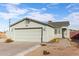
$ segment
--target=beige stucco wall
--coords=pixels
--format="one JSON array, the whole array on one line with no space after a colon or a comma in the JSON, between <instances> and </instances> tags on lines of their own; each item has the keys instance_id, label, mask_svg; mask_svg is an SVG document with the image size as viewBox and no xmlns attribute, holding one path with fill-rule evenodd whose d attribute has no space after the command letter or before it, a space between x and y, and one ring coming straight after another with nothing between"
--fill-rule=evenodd
<instances>
[{"instance_id":1,"label":"beige stucco wall","mask_svg":"<svg viewBox=\"0 0 79 59\"><path fill-rule=\"evenodd\" d=\"M67 38L71 39L70 38L70 31L68 26L67 28Z\"/></svg>"},{"instance_id":2,"label":"beige stucco wall","mask_svg":"<svg viewBox=\"0 0 79 59\"><path fill-rule=\"evenodd\" d=\"M24 28L37 27L43 27L44 31L43 29L43 41L46 42L47 42L54 38L54 32L53 28L52 28L48 26L37 23L31 21L28 25L27 27L26 25L26 21L23 21L15 25L10 28L11 30L10 34L9 34L12 39L16 41L14 37L15 37L14 33L15 35L14 28ZM20 41L21 41L21 40L20 39ZM34 41L34 40L33 39L33 41Z\"/></svg>"},{"instance_id":3,"label":"beige stucco wall","mask_svg":"<svg viewBox=\"0 0 79 59\"><path fill-rule=\"evenodd\" d=\"M54 38L62 38L62 28L55 28L54 31ZM60 31L60 33L55 34L55 29L59 29Z\"/></svg>"},{"instance_id":4,"label":"beige stucco wall","mask_svg":"<svg viewBox=\"0 0 79 59\"><path fill-rule=\"evenodd\" d=\"M47 26L45 31L43 31L43 35L45 35L43 37L44 41L48 42L49 41L54 38L54 30L51 28Z\"/></svg>"},{"instance_id":5,"label":"beige stucco wall","mask_svg":"<svg viewBox=\"0 0 79 59\"><path fill-rule=\"evenodd\" d=\"M56 28L59 29L60 29L60 34L55 34L54 32L54 37L57 38L62 38L62 28L65 28L67 29L64 34L65 38L70 38L70 32L68 28L69 27L62 27L60 28Z\"/></svg>"},{"instance_id":6,"label":"beige stucco wall","mask_svg":"<svg viewBox=\"0 0 79 59\"><path fill-rule=\"evenodd\" d=\"M47 42L54 38L62 38L62 32L62 28L67 28L69 27L64 27L60 28L60 31L61 33L56 35L54 32L54 28L52 28L48 26L37 23L31 21L29 24L25 24L28 23L25 21L27 20L23 21L15 25L10 28L10 32L7 32L8 36L10 37L15 41L17 41L17 39L15 39L15 30L13 29L18 28L24 28L37 27L43 27L44 31L43 29L43 41L46 42ZM69 33L70 33L69 29L67 29L67 34L64 36L68 38L70 37ZM21 40L20 38L20 41L24 41L26 40ZM33 41L34 41L34 40L33 39Z\"/></svg>"}]
</instances>

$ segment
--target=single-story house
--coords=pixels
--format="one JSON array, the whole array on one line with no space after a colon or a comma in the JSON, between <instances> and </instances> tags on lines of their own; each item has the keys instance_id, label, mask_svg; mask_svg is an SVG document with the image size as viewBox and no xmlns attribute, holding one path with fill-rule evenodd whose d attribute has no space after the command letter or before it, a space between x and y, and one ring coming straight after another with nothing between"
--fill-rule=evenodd
<instances>
[{"instance_id":1,"label":"single-story house","mask_svg":"<svg viewBox=\"0 0 79 59\"><path fill-rule=\"evenodd\" d=\"M7 33L9 36L10 37L15 41L22 41L35 42L47 42L54 38L70 38L68 26L69 26L69 22L68 21L56 22L48 21L48 23L44 23L39 21L27 18L25 18L15 23L10 26L10 30L9 33Z\"/></svg>"}]
</instances>

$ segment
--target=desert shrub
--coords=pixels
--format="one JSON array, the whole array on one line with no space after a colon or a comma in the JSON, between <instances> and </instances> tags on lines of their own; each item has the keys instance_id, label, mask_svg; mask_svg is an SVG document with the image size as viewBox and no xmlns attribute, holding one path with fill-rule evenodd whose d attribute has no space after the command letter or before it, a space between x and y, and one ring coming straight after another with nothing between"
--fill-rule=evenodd
<instances>
[{"instance_id":1,"label":"desert shrub","mask_svg":"<svg viewBox=\"0 0 79 59\"><path fill-rule=\"evenodd\" d=\"M62 38L55 38L49 41L52 42L58 43L61 39Z\"/></svg>"},{"instance_id":2,"label":"desert shrub","mask_svg":"<svg viewBox=\"0 0 79 59\"><path fill-rule=\"evenodd\" d=\"M51 53L45 50L43 50L43 55L47 55Z\"/></svg>"},{"instance_id":3,"label":"desert shrub","mask_svg":"<svg viewBox=\"0 0 79 59\"><path fill-rule=\"evenodd\" d=\"M48 44L44 43L39 44L42 46L46 46Z\"/></svg>"},{"instance_id":4,"label":"desert shrub","mask_svg":"<svg viewBox=\"0 0 79 59\"><path fill-rule=\"evenodd\" d=\"M9 38L5 41L5 43L9 43L13 42L13 40Z\"/></svg>"}]
</instances>

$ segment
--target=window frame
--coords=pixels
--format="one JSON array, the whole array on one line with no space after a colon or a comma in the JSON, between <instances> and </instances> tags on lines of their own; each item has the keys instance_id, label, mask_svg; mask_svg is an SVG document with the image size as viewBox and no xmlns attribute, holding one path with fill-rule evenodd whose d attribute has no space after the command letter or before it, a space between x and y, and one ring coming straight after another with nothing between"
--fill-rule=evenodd
<instances>
[{"instance_id":1,"label":"window frame","mask_svg":"<svg viewBox=\"0 0 79 59\"><path fill-rule=\"evenodd\" d=\"M55 28L54 31L55 34L60 34L61 30L60 32L60 28Z\"/></svg>"}]
</instances>

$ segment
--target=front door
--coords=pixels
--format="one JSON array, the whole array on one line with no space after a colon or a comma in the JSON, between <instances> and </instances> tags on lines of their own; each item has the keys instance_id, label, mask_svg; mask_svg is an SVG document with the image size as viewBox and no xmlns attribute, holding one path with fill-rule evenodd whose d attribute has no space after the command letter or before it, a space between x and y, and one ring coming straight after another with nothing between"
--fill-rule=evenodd
<instances>
[{"instance_id":1,"label":"front door","mask_svg":"<svg viewBox=\"0 0 79 59\"><path fill-rule=\"evenodd\" d=\"M65 34L66 28L63 28L62 31L62 38L65 38Z\"/></svg>"}]
</instances>

